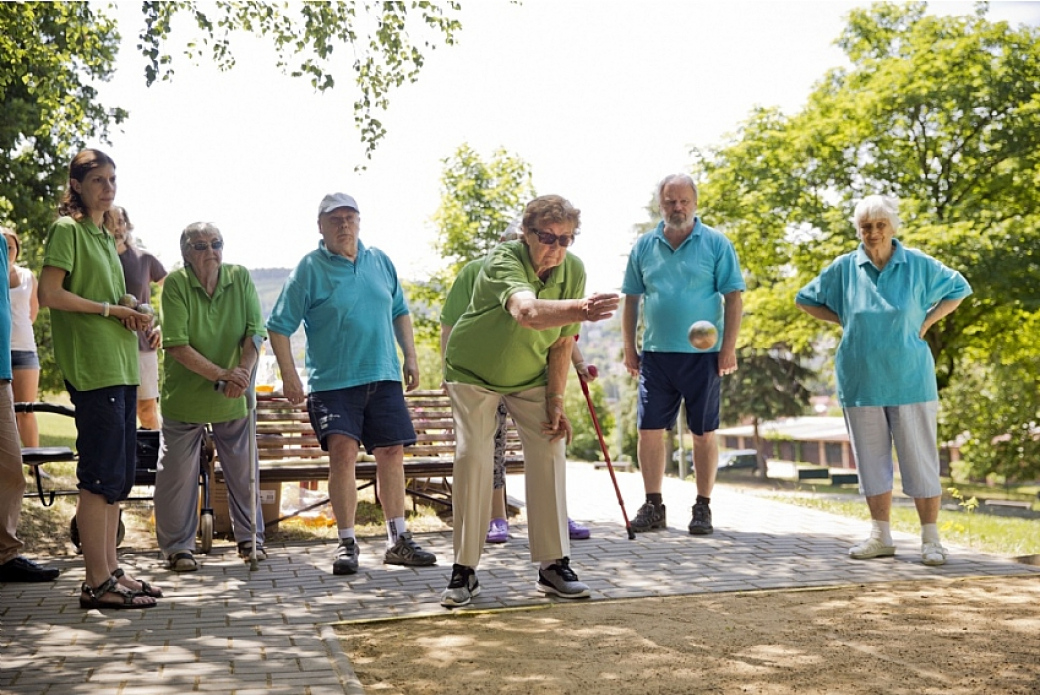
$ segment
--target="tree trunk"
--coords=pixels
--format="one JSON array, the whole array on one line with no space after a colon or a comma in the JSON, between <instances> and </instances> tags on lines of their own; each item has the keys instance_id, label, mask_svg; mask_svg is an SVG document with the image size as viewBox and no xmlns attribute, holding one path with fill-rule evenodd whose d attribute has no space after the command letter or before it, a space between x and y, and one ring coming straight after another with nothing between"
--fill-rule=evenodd
<instances>
[{"instance_id":1,"label":"tree trunk","mask_svg":"<svg viewBox=\"0 0 1040 695\"><path fill-rule=\"evenodd\" d=\"M760 420L756 416L753 420L753 434L758 466L756 472L757 476L763 479L768 478L768 474L766 457L763 453L763 441L761 437L759 428Z\"/></svg>"}]
</instances>

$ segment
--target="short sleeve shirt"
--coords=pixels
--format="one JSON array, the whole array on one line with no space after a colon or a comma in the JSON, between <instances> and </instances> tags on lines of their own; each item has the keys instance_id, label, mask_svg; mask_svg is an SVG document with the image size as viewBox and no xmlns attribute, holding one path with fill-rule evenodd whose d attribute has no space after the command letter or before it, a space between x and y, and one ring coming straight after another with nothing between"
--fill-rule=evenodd
<instances>
[{"instance_id":1,"label":"short sleeve shirt","mask_svg":"<svg viewBox=\"0 0 1040 695\"><path fill-rule=\"evenodd\" d=\"M928 311L942 300L966 298L973 292L964 277L923 252L907 248L894 238L894 253L884 269L879 271L861 246L854 252L840 256L797 293L796 302L807 306L826 307L837 314L843 329L835 360L839 402L844 406L894 406L938 400L934 360L928 345L920 336L920 330Z\"/></svg>"},{"instance_id":2,"label":"short sleeve shirt","mask_svg":"<svg viewBox=\"0 0 1040 695\"><path fill-rule=\"evenodd\" d=\"M455 324L448 341L445 358L445 377L447 381L477 385L501 393L513 393L546 384L549 348L561 337L578 335L580 323L540 331L520 326L506 308L509 298L518 292L530 291L540 300L569 300L584 297L586 276L582 261L568 251L560 266L553 268L544 283L536 274L526 245L521 241L512 241L498 245L483 262L475 283L469 307Z\"/></svg>"},{"instance_id":3,"label":"short sleeve shirt","mask_svg":"<svg viewBox=\"0 0 1040 695\"><path fill-rule=\"evenodd\" d=\"M696 217L694 228L678 248L673 249L664 235L664 223L637 240L629 256L622 288L624 295L643 295L642 306L645 328L643 339L643 351L684 353L717 352L721 347L725 331L723 295L746 288L733 244L722 234L704 224ZM688 340L688 330L693 322L706 319L714 324L720 337L713 347L706 350L695 349Z\"/></svg>"},{"instance_id":4,"label":"short sleeve shirt","mask_svg":"<svg viewBox=\"0 0 1040 695\"><path fill-rule=\"evenodd\" d=\"M190 268L180 268L170 275L164 285L161 302L165 349L188 345L213 363L225 369L232 369L240 363L243 339L252 336L266 336L260 302L254 285L247 269L240 265L221 265L216 289L210 297ZM214 390L213 382L189 369L170 356L165 356L161 408L164 415L178 421L192 423L217 423L240 419L247 415L246 397L231 399Z\"/></svg>"},{"instance_id":5,"label":"short sleeve shirt","mask_svg":"<svg viewBox=\"0 0 1040 695\"><path fill-rule=\"evenodd\" d=\"M469 307L477 277L480 271L485 259L477 259L466 264L458 274L445 299L440 316L440 323L447 326L453 326Z\"/></svg>"},{"instance_id":6,"label":"short sleeve shirt","mask_svg":"<svg viewBox=\"0 0 1040 695\"><path fill-rule=\"evenodd\" d=\"M166 270L155 256L145 251L127 247L119 257L123 269L126 288L129 293L134 295L140 303L149 303L151 295L151 283L160 281L167 275ZM138 331L138 346L140 351L153 352L154 350L150 345L143 331Z\"/></svg>"},{"instance_id":7,"label":"short sleeve shirt","mask_svg":"<svg viewBox=\"0 0 1040 695\"><path fill-rule=\"evenodd\" d=\"M137 336L126 329L116 317L51 309L51 322L55 359L65 379L77 390L86 391L113 386L139 384ZM114 304L125 292L124 278L113 238L101 230L88 218L79 221L63 216L53 224L48 233L43 264L67 271L62 285L66 290L89 300Z\"/></svg>"},{"instance_id":8,"label":"short sleeve shirt","mask_svg":"<svg viewBox=\"0 0 1040 695\"><path fill-rule=\"evenodd\" d=\"M269 331L292 336L302 321L307 339L306 362L309 389L313 391L337 390L379 381L401 381L401 371L393 324L394 320L410 312L394 266L388 257L377 248L367 248L359 240L356 261L328 252L322 240L318 249L306 255L287 279L267 324Z\"/></svg>"}]
</instances>

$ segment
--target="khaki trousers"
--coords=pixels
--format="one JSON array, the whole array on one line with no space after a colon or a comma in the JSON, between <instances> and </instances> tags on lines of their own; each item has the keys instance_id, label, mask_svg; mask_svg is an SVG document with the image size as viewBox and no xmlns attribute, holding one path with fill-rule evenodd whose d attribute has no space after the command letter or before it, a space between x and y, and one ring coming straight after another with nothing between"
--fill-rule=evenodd
<instances>
[{"instance_id":1,"label":"khaki trousers","mask_svg":"<svg viewBox=\"0 0 1040 695\"><path fill-rule=\"evenodd\" d=\"M478 566L490 521L493 481L494 439L497 426L496 410L501 400L517 425L523 450L531 559L536 563L555 561L570 554L566 500L566 444L564 440L552 442L541 431L545 419L545 386L505 395L477 386L454 382L447 384L456 427L456 452L453 470L453 538L455 563L473 568Z\"/></svg>"},{"instance_id":2,"label":"khaki trousers","mask_svg":"<svg viewBox=\"0 0 1040 695\"><path fill-rule=\"evenodd\" d=\"M13 394L10 380L0 380L0 565L18 556L23 544L17 537L17 531L22 505L22 497L26 487L24 475L20 441L13 408Z\"/></svg>"}]
</instances>

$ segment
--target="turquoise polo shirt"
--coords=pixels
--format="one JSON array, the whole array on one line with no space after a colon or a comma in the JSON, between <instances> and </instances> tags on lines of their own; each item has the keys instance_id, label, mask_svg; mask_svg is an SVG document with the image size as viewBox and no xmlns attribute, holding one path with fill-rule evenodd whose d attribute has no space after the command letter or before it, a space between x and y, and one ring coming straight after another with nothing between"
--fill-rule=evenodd
<instances>
[{"instance_id":1,"label":"turquoise polo shirt","mask_svg":"<svg viewBox=\"0 0 1040 695\"><path fill-rule=\"evenodd\" d=\"M485 259L477 259L466 264L458 274L444 301L440 317L440 323L447 326L452 327L467 310L471 300L475 283Z\"/></svg>"},{"instance_id":2,"label":"turquoise polo shirt","mask_svg":"<svg viewBox=\"0 0 1040 695\"><path fill-rule=\"evenodd\" d=\"M698 216L692 231L675 250L664 236L664 222L637 240L629 256L622 288L622 294L643 295L642 308L644 318L643 351L656 352L696 353L720 351L724 336L724 304L723 295L746 288L733 244L721 233L703 224ZM719 338L711 349L701 350L693 347L688 340L688 328L698 320L708 320L716 326Z\"/></svg>"},{"instance_id":3,"label":"turquoise polo shirt","mask_svg":"<svg viewBox=\"0 0 1040 695\"><path fill-rule=\"evenodd\" d=\"M267 322L267 330L289 336L303 323L307 339L306 364L309 391L326 391L348 388L377 381L401 381L402 375L393 326L393 320L410 313L394 266L388 257L377 248L367 248L359 240L356 261L329 252L322 240L318 249L307 254L290 275Z\"/></svg>"},{"instance_id":4,"label":"turquoise polo shirt","mask_svg":"<svg viewBox=\"0 0 1040 695\"><path fill-rule=\"evenodd\" d=\"M225 369L233 369L241 362L242 341L249 336L266 336L261 308L256 290L246 267L222 264L213 296L208 294L190 268L180 268L166 277L161 297L161 309L164 349L181 346L190 346L211 362ZM213 382L186 367L170 356L165 356L161 403L162 415L186 423L219 423L244 418L248 411L245 396L231 399L214 390Z\"/></svg>"},{"instance_id":5,"label":"turquoise polo shirt","mask_svg":"<svg viewBox=\"0 0 1040 695\"><path fill-rule=\"evenodd\" d=\"M446 347L445 364L445 381L477 385L501 393L514 393L546 384L549 348L561 337L578 335L580 322L545 330L522 328L506 308L509 298L518 292L530 291L540 300L569 300L584 297L586 277L581 260L568 251L560 265L552 269L544 282L540 280L533 267L527 246L521 241L511 241L498 245L480 265L468 307L455 323Z\"/></svg>"},{"instance_id":6,"label":"turquoise polo shirt","mask_svg":"<svg viewBox=\"0 0 1040 695\"><path fill-rule=\"evenodd\" d=\"M898 240L893 239L894 253L883 270L879 271L869 258L862 245L855 251L838 257L796 294L796 303L807 306L826 307L838 315L842 326L842 335L835 358L839 402L844 406L893 406L932 401L938 399L934 362L929 346L919 334L928 310L943 300L963 299L973 292L961 274L922 252L904 247Z\"/></svg>"},{"instance_id":7,"label":"turquoise polo shirt","mask_svg":"<svg viewBox=\"0 0 1040 695\"><path fill-rule=\"evenodd\" d=\"M55 358L64 378L78 391L87 391L114 386L139 384L137 334L126 329L116 317L51 309L51 327ZM61 217L50 228L46 242L43 265L66 270L62 288L88 300L115 304L125 292L124 277L113 237L96 226L90 218L77 221L70 217Z\"/></svg>"}]
</instances>

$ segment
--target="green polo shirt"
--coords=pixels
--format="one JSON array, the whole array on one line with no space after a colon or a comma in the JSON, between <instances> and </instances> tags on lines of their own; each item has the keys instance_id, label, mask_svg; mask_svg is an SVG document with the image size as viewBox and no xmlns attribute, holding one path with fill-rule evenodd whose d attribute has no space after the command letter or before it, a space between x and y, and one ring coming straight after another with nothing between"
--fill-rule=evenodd
<instances>
[{"instance_id":1,"label":"green polo shirt","mask_svg":"<svg viewBox=\"0 0 1040 695\"><path fill-rule=\"evenodd\" d=\"M257 292L247 269L236 265L222 265L216 289L210 297L190 268L181 268L169 275L164 284L161 302L164 348L188 345L215 364L229 370L237 366L241 357L241 343L245 337L257 335L267 337ZM169 355L164 360L164 379L161 401L163 415L182 422L195 423L225 422L245 417L247 413L246 397L231 399L214 390L213 382L187 368Z\"/></svg>"},{"instance_id":2,"label":"green polo shirt","mask_svg":"<svg viewBox=\"0 0 1040 695\"><path fill-rule=\"evenodd\" d=\"M440 317L440 324L452 327L467 310L471 300L476 279L480 272L484 258L468 262L459 272L444 301Z\"/></svg>"},{"instance_id":3,"label":"green polo shirt","mask_svg":"<svg viewBox=\"0 0 1040 695\"><path fill-rule=\"evenodd\" d=\"M51 309L51 322L55 359L65 379L78 391L87 391L114 386L139 384L137 337L113 317ZM62 286L69 292L93 301L115 304L125 292L124 278L113 238L101 230L88 217L78 222L70 217L61 217L53 224L48 232L43 265L67 271Z\"/></svg>"},{"instance_id":4,"label":"green polo shirt","mask_svg":"<svg viewBox=\"0 0 1040 695\"><path fill-rule=\"evenodd\" d=\"M509 298L517 292L532 291L541 300L569 300L584 297L586 278L583 263L568 251L560 266L553 268L544 284L534 270L527 247L521 240L499 244L485 260L477 277L469 307L455 324L447 344L445 363L446 381L473 384L501 393L512 393L547 384L548 349L562 336L578 335L580 323L540 331L521 327L505 308Z\"/></svg>"}]
</instances>

